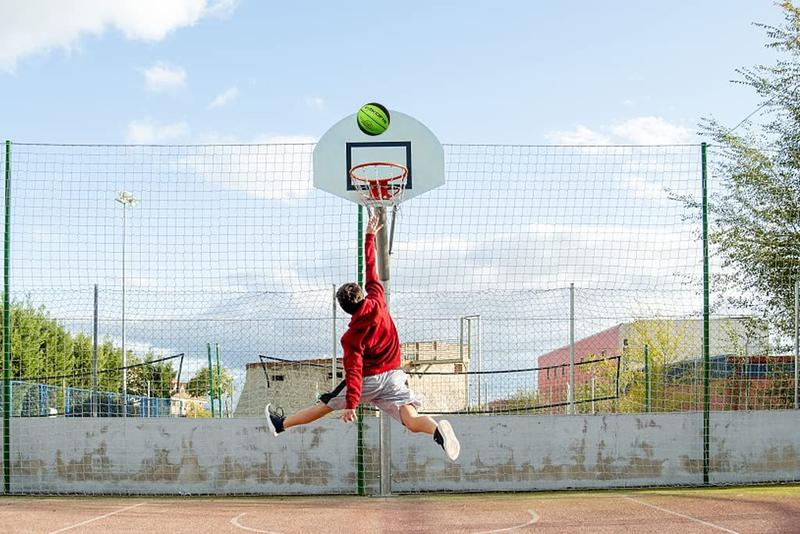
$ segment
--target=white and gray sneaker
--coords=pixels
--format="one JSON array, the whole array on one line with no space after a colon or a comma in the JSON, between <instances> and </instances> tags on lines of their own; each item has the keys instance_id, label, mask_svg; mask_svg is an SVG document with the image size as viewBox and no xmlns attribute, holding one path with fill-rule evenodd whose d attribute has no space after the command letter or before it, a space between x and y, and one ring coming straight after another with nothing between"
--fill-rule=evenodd
<instances>
[{"instance_id":1,"label":"white and gray sneaker","mask_svg":"<svg viewBox=\"0 0 800 534\"><path fill-rule=\"evenodd\" d=\"M270 403L265 406L264 412L267 422L268 428L274 436L277 436L285 430L283 424L285 417L282 410L273 410Z\"/></svg>"},{"instance_id":2,"label":"white and gray sneaker","mask_svg":"<svg viewBox=\"0 0 800 534\"><path fill-rule=\"evenodd\" d=\"M444 450L446 454L451 461L455 461L458 457L460 453L460 444L449 421L445 420L440 420L437 424L437 428L433 435L434 441L440 445Z\"/></svg>"}]
</instances>

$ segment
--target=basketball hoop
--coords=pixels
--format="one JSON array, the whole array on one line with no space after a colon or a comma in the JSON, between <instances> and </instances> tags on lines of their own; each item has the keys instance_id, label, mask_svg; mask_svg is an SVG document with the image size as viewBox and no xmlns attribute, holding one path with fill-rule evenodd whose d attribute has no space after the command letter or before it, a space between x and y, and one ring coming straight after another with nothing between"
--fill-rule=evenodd
<instances>
[{"instance_id":1,"label":"basketball hoop","mask_svg":"<svg viewBox=\"0 0 800 534\"><path fill-rule=\"evenodd\" d=\"M381 207L396 206L403 200L408 172L407 167L396 163L388 162L368 162L351 167L349 174L353 188L358 192L364 205L368 207Z\"/></svg>"}]
</instances>

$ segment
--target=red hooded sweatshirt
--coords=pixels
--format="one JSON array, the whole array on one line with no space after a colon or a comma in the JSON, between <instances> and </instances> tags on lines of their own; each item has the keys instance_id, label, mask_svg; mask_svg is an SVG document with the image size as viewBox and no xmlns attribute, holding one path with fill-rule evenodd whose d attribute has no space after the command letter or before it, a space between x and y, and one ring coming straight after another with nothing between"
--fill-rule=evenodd
<instances>
[{"instance_id":1,"label":"red hooded sweatshirt","mask_svg":"<svg viewBox=\"0 0 800 534\"><path fill-rule=\"evenodd\" d=\"M401 355L399 337L385 301L384 289L378 278L376 268L375 234L367 234L365 240L366 278L366 297L359 308L352 316L348 329L342 337L341 342L344 352L343 361L345 372L346 398L346 409L355 409L359 403L362 387L362 376L371 376L399 368L401 363Z\"/></svg>"}]
</instances>

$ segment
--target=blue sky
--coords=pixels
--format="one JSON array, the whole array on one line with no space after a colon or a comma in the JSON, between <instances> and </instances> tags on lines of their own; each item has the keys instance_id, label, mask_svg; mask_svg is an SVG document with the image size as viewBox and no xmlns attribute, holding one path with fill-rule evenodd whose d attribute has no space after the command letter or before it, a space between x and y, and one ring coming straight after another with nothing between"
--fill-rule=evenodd
<instances>
[{"instance_id":1,"label":"blue sky","mask_svg":"<svg viewBox=\"0 0 800 534\"><path fill-rule=\"evenodd\" d=\"M446 143L579 144L662 144L699 142L694 132L701 117L711 115L732 126L758 106L752 91L729 82L737 67L775 61L754 21L778 23L782 14L770 1L574 2L346 2L284 2L177 0L50 2L0 2L0 98L3 104L0 136L18 142L85 143L276 143L254 147L78 148L14 146L12 293L42 303L71 329L89 331L93 283L101 284L101 334L118 341L120 311L122 210L114 200L117 190L132 191L141 201L127 220L127 344L138 352L187 353L191 371L204 364L205 342L219 342L238 382L258 353L295 358L326 356L330 343L331 284L349 281L355 269L355 207L310 188L310 145L280 145L283 140L314 142L330 125L372 100L422 120ZM616 149L449 146L446 153L453 170L445 187L404 205L395 244L393 308L404 340L458 339L458 316L480 313L485 320L486 369L530 366L538 354L566 343L566 287L575 282L583 315L579 337L639 315L688 315L702 308L693 286L684 283L699 267L696 228L683 220L684 209L664 192L696 193L700 182L698 147Z\"/></svg>"},{"instance_id":2,"label":"blue sky","mask_svg":"<svg viewBox=\"0 0 800 534\"><path fill-rule=\"evenodd\" d=\"M749 89L729 83L736 67L771 61L775 53L763 48L763 31L750 25L752 21L780 22L780 10L767 0L553 2L346 2L283 2L176 0L157 10L158 2L85 2L79 7L33 0L23 3L3 2L4 22L0 22L0 97L5 104L0 135L19 141L124 143L129 142L189 143L215 141L256 141L275 136L319 137L327 127L366 101L376 100L423 120L447 143L547 143L581 141L616 142L689 141L700 117L712 114L733 125L758 105Z\"/></svg>"}]
</instances>

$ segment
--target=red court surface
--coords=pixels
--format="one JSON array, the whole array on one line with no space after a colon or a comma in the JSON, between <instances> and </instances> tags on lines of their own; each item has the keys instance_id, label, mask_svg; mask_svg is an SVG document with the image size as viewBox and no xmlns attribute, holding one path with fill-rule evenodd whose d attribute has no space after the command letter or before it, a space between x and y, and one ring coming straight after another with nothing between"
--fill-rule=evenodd
<instances>
[{"instance_id":1,"label":"red court surface","mask_svg":"<svg viewBox=\"0 0 800 534\"><path fill-rule=\"evenodd\" d=\"M498 533L502 532L593 533L800 533L800 486L763 487L711 489L683 489L578 493L491 494L402 496L389 498L357 497L257 497L221 498L197 497L0 497L0 532L7 533L162 533L340 533Z\"/></svg>"}]
</instances>

